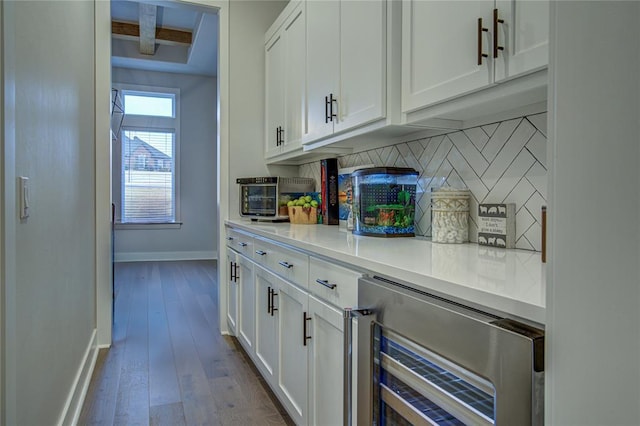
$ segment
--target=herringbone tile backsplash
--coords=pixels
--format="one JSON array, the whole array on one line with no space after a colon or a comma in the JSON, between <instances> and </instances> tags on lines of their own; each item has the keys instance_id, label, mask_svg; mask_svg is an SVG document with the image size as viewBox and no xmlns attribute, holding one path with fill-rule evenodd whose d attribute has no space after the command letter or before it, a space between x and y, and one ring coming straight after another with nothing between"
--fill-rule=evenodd
<instances>
[{"instance_id":1,"label":"herringbone tile backsplash","mask_svg":"<svg viewBox=\"0 0 640 426\"><path fill-rule=\"evenodd\" d=\"M339 166L343 168L367 165L394 167L412 167L419 172L416 206L416 234L431 236L431 206L430 191L442 187L467 188L472 192L469 235L472 242L477 242L477 219L479 203L516 203L516 248L541 251L541 207L546 204L547 188L546 154L547 138L547 113L542 113L417 140L413 140L391 146L339 157ZM300 176L315 178L319 185L320 179L319 161L302 165L299 170Z\"/></svg>"}]
</instances>

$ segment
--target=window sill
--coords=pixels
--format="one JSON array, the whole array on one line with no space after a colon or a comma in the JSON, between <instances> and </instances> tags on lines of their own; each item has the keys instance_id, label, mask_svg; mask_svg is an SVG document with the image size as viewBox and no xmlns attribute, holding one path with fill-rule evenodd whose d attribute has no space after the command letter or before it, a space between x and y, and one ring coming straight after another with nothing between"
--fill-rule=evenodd
<instances>
[{"instance_id":1,"label":"window sill","mask_svg":"<svg viewBox=\"0 0 640 426\"><path fill-rule=\"evenodd\" d=\"M115 230L148 230L171 229L177 229L181 228L182 222L153 223L129 223L115 222Z\"/></svg>"}]
</instances>

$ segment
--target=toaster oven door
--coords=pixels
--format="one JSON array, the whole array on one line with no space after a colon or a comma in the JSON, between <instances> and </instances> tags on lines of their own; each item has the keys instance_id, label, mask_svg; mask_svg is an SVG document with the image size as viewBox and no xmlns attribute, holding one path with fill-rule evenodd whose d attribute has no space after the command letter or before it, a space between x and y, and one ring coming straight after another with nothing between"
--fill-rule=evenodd
<instances>
[{"instance_id":1,"label":"toaster oven door","mask_svg":"<svg viewBox=\"0 0 640 426\"><path fill-rule=\"evenodd\" d=\"M277 204L278 200L277 188L277 184L240 184L240 215L243 217L272 217L277 215L278 208Z\"/></svg>"}]
</instances>

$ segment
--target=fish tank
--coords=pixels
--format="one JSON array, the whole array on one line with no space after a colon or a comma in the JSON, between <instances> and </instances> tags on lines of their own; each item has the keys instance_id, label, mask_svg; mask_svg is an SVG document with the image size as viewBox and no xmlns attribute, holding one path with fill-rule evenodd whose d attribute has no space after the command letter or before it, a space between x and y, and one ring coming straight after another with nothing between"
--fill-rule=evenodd
<instances>
[{"instance_id":1,"label":"fish tank","mask_svg":"<svg viewBox=\"0 0 640 426\"><path fill-rule=\"evenodd\" d=\"M381 237L411 237L415 236L414 220L415 216L415 206L418 172L411 168L378 167L357 170L352 173L354 234Z\"/></svg>"}]
</instances>

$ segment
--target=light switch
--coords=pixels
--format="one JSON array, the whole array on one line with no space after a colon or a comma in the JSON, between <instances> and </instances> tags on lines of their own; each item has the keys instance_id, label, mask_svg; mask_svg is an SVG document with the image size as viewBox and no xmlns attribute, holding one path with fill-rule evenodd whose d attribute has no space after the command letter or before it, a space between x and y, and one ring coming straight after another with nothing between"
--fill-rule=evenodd
<instances>
[{"instance_id":1,"label":"light switch","mask_svg":"<svg viewBox=\"0 0 640 426\"><path fill-rule=\"evenodd\" d=\"M29 202L30 204L29 195L29 177L19 176L19 197L20 219L23 220L29 218Z\"/></svg>"}]
</instances>

